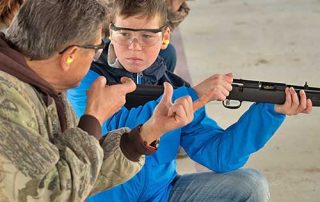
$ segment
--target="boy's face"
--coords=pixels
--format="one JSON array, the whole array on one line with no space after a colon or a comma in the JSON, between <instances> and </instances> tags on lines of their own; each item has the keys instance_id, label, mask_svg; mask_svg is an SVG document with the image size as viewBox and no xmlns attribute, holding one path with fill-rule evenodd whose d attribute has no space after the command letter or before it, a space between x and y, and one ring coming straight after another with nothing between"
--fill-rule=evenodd
<instances>
[{"instance_id":1,"label":"boy's face","mask_svg":"<svg viewBox=\"0 0 320 202\"><path fill-rule=\"evenodd\" d=\"M138 73L143 71L152 65L156 59L161 49L167 46L162 44L164 39L169 39L170 33L168 28L164 29L160 29L163 25L160 24L160 19L158 15L154 17L149 19L143 16L135 16L127 18L122 18L120 15L115 18L114 24L110 26L110 34L112 43L114 46L115 53L118 60L125 69L130 72L134 73Z\"/></svg>"}]
</instances>

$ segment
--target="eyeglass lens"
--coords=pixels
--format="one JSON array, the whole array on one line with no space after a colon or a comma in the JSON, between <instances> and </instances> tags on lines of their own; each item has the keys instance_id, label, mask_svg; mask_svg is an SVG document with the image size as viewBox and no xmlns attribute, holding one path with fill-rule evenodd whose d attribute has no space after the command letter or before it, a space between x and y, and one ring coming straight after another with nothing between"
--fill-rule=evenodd
<instances>
[{"instance_id":1,"label":"eyeglass lens","mask_svg":"<svg viewBox=\"0 0 320 202\"><path fill-rule=\"evenodd\" d=\"M140 45L146 47L155 45L155 44L161 40L161 32L156 33L145 31L138 31L120 30L116 30L118 31L113 31L112 39L120 45L122 45L126 46L131 44L136 38L139 43Z\"/></svg>"}]
</instances>

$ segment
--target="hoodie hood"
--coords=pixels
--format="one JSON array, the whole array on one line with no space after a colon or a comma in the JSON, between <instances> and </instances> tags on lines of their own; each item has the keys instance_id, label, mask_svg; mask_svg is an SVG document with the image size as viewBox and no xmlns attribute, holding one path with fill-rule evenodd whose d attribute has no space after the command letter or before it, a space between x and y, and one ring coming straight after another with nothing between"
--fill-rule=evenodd
<instances>
[{"instance_id":1,"label":"hoodie hood","mask_svg":"<svg viewBox=\"0 0 320 202\"><path fill-rule=\"evenodd\" d=\"M64 106L62 98L61 98L56 90L46 81L37 75L27 64L23 55L17 51L10 47L9 43L6 39L4 34L0 32L0 71L5 72L34 87L39 91L43 93L46 97L45 104L49 105L52 97L54 100L56 105L60 123L62 132L67 128L67 124L66 117L64 110Z\"/></svg>"}]
</instances>

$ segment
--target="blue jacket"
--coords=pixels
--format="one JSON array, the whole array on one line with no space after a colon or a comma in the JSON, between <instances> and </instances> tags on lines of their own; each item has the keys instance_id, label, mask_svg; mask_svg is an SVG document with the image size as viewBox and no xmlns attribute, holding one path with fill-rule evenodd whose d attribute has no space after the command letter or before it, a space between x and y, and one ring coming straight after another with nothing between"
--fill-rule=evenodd
<instances>
[{"instance_id":1,"label":"blue jacket","mask_svg":"<svg viewBox=\"0 0 320 202\"><path fill-rule=\"evenodd\" d=\"M195 112L193 121L186 126L168 133L161 137L160 144L157 152L150 156L146 157L145 165L139 173L127 182L88 198L88 201L167 201L172 187L171 184L177 174L176 171L176 156L180 145L185 149L190 158L199 163L216 172L225 172L237 169L243 166L247 161L250 155L263 147L279 127L284 120L285 116L274 111L274 105L263 103L253 104L241 117L237 122L226 129L222 129L215 121L207 116L204 107ZM111 118L102 125L104 135L107 131L126 126L132 128L144 122L150 118L155 107L159 101L151 101L142 106L128 110L124 107ZM68 91L68 97L78 116L82 115L84 111L86 103L86 90L90 87L92 82L100 75L91 69L81 83L79 87ZM180 87L174 91L173 100L186 95L190 95L193 100L199 99L193 89L189 87Z\"/></svg>"}]
</instances>

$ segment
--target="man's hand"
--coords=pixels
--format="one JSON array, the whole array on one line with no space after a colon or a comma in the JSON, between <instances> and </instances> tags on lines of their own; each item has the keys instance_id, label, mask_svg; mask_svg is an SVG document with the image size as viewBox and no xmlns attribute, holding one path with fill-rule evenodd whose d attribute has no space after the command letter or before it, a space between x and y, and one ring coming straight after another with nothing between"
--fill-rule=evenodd
<instances>
[{"instance_id":1,"label":"man's hand","mask_svg":"<svg viewBox=\"0 0 320 202\"><path fill-rule=\"evenodd\" d=\"M94 81L91 87L87 92L87 107L85 111L85 114L91 115L97 118L100 123L101 124L119 110L124 105L126 101L125 97L127 93L133 92L136 88L135 83L131 79L124 77L121 78L121 84L112 85L110 86L106 85L106 77L101 76Z\"/></svg>"},{"instance_id":2,"label":"man's hand","mask_svg":"<svg viewBox=\"0 0 320 202\"><path fill-rule=\"evenodd\" d=\"M300 100L295 90L291 87L292 88L286 88L285 92L286 94L286 100L284 104L280 105L275 105L275 111L286 115L296 115L300 113L310 113L312 110L312 103L310 99L307 99L305 92L302 90L299 92L300 96Z\"/></svg>"},{"instance_id":3,"label":"man's hand","mask_svg":"<svg viewBox=\"0 0 320 202\"><path fill-rule=\"evenodd\" d=\"M207 102L207 97L203 96L194 102L192 102L191 96L182 97L178 99L172 104L172 100L173 88L169 83L165 82L164 85L164 93L162 98L160 102L155 109L153 114L151 118L142 126L140 134L143 140L150 144L164 134L170 131L184 126L190 123L193 119L193 115L195 111L204 106Z\"/></svg>"},{"instance_id":4,"label":"man's hand","mask_svg":"<svg viewBox=\"0 0 320 202\"><path fill-rule=\"evenodd\" d=\"M232 73L228 73L223 75L217 74L214 75L201 82L201 83L193 87L199 97L201 97L205 96L207 101L211 101L215 100L224 101L229 94L229 93L232 89L233 76Z\"/></svg>"},{"instance_id":5,"label":"man's hand","mask_svg":"<svg viewBox=\"0 0 320 202\"><path fill-rule=\"evenodd\" d=\"M149 144L160 137L162 135L170 131L181 127L189 123L193 120L193 113L194 113L192 100L190 96L182 97L178 99L172 105L172 98L173 90L172 86L168 83L164 83L164 93L162 98L160 102L155 109L153 114L151 118L142 126L140 134L143 140Z\"/></svg>"}]
</instances>

